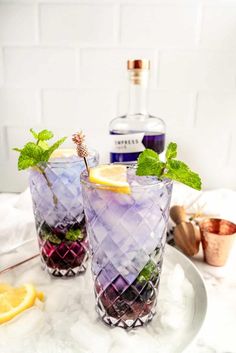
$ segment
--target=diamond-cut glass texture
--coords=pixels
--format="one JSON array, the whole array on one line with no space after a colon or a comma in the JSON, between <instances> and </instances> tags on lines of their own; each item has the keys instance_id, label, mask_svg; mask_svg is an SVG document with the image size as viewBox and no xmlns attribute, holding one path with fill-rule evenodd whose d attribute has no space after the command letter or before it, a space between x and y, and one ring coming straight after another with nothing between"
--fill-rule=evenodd
<instances>
[{"instance_id":1,"label":"diamond-cut glass texture","mask_svg":"<svg viewBox=\"0 0 236 353\"><path fill-rule=\"evenodd\" d=\"M43 266L51 275L59 277L67 277L74 276L86 269L86 262L88 258L88 254L87 233L86 234L80 179L80 174L85 168L83 160L74 156L70 158L62 159L39 165L43 173L32 167L29 178L36 226L38 237L40 254ZM66 233L70 230L76 231L81 230L81 237L75 241L70 241L65 239ZM89 158L90 167L97 164L97 156Z\"/></svg>"},{"instance_id":2,"label":"diamond-cut glass texture","mask_svg":"<svg viewBox=\"0 0 236 353\"><path fill-rule=\"evenodd\" d=\"M169 207L172 189L172 183L168 181L149 186L145 185L133 188L131 195L121 194L99 188L91 184L82 182L82 189L87 226L92 257L92 270L94 277L96 301L97 310L102 319L109 325L127 328L140 326L152 319L156 309L156 303L162 263L163 252L165 243L167 223L169 215Z\"/></svg>"}]
</instances>

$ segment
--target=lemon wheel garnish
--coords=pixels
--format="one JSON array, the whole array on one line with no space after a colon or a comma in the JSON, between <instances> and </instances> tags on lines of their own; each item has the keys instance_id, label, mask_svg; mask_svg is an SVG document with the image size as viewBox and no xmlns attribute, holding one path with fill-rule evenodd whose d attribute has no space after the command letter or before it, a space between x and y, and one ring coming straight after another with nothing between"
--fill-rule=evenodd
<instances>
[{"instance_id":1,"label":"lemon wheel garnish","mask_svg":"<svg viewBox=\"0 0 236 353\"><path fill-rule=\"evenodd\" d=\"M89 180L90 182L107 186L106 190L114 191L114 192L130 194L131 193L130 186L127 181L127 170L126 166L120 165L101 165L90 169L89 174Z\"/></svg>"},{"instance_id":2,"label":"lemon wheel garnish","mask_svg":"<svg viewBox=\"0 0 236 353\"><path fill-rule=\"evenodd\" d=\"M75 149L71 149L61 148L60 149L56 149L52 154L50 157L50 161L51 159L60 158L64 158L73 156L77 156L76 150Z\"/></svg>"},{"instance_id":3,"label":"lemon wheel garnish","mask_svg":"<svg viewBox=\"0 0 236 353\"><path fill-rule=\"evenodd\" d=\"M12 319L18 314L34 305L36 299L43 300L43 292L37 292L34 286L30 284L26 284L21 286L22 287L14 288L7 284L0 284L0 324L4 323Z\"/></svg>"}]
</instances>

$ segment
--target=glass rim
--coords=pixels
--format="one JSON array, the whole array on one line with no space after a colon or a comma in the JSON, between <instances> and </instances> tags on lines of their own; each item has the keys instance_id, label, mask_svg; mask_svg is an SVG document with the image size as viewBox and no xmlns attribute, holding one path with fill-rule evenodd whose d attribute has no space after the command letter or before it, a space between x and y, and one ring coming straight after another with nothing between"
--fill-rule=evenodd
<instances>
[{"instance_id":1,"label":"glass rim","mask_svg":"<svg viewBox=\"0 0 236 353\"><path fill-rule=\"evenodd\" d=\"M83 158L75 154L67 157L60 157L49 159L49 161L45 162L39 162L41 163L49 165L59 165L68 163L69 164L74 164L82 161L84 162ZM89 161L92 158L98 158L99 156L99 155L98 151L92 148L89 148L89 155L90 156L86 157ZM69 159L72 157L76 157L76 159L72 160ZM76 148L73 149L76 150Z\"/></svg>"},{"instance_id":2,"label":"glass rim","mask_svg":"<svg viewBox=\"0 0 236 353\"><path fill-rule=\"evenodd\" d=\"M136 189L142 189L146 188L157 187L161 188L168 185L173 184L173 180L171 179L166 178L162 180L156 179L156 182L149 184L129 185L131 186L131 190ZM111 191L111 186L92 182L91 183L88 179L88 174L86 169L81 173L80 178L81 184L84 184L89 186L95 189L99 189ZM136 167L133 163L133 165L125 165L130 169L135 171ZM125 187L121 186L114 187L118 190L121 190ZM123 165L125 164L119 163L114 163L117 165ZM148 178L151 177L156 177L154 176L144 176ZM102 165L107 165L107 164L99 164ZM109 165L112 165L112 163L108 164Z\"/></svg>"}]
</instances>

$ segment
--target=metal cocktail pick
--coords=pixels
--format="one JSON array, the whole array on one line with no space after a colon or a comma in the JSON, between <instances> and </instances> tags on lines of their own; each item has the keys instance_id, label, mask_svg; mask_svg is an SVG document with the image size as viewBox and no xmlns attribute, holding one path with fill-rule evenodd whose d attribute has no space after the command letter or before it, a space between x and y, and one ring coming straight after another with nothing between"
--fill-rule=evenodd
<instances>
[{"instance_id":1,"label":"metal cocktail pick","mask_svg":"<svg viewBox=\"0 0 236 353\"><path fill-rule=\"evenodd\" d=\"M3 270L0 271L0 275L9 271L29 261L39 256L39 254L36 254L24 260L22 260L22 261L8 267Z\"/></svg>"}]
</instances>

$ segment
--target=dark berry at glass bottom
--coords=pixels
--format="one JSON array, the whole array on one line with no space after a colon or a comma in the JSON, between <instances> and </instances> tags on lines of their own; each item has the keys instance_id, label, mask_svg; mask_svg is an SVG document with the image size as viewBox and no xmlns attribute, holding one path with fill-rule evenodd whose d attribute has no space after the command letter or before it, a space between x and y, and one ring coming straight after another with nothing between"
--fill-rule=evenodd
<instances>
[{"instance_id":1,"label":"dark berry at glass bottom","mask_svg":"<svg viewBox=\"0 0 236 353\"><path fill-rule=\"evenodd\" d=\"M103 286L99 283L99 279L95 280L95 290L97 302L97 310L107 324L123 327L127 329L134 325L136 327L141 326L152 319L156 312L156 306L161 268L161 262L156 263L151 259L137 277L130 285L125 278L120 275L110 284L103 290ZM106 312L106 316L104 316L104 312Z\"/></svg>"},{"instance_id":2,"label":"dark berry at glass bottom","mask_svg":"<svg viewBox=\"0 0 236 353\"><path fill-rule=\"evenodd\" d=\"M86 270L86 262L88 258L87 233L85 227L85 221L81 191L80 174L85 168L83 160L73 154L73 156L53 159L46 163L42 163L33 168L31 168L29 178L36 228L38 236L40 254L43 267L49 274L55 277L70 277L75 276ZM88 162L91 167L97 165L97 154L88 158Z\"/></svg>"},{"instance_id":3,"label":"dark berry at glass bottom","mask_svg":"<svg viewBox=\"0 0 236 353\"><path fill-rule=\"evenodd\" d=\"M59 277L72 277L86 270L86 262L88 258L88 242L87 240L84 219L79 226L75 225L67 230L67 232L60 232L56 229L51 228L50 231L48 226L44 224L38 233L38 239L41 259L44 267L52 276ZM68 239L71 233L72 239L77 233L78 237L76 240L67 240L66 236Z\"/></svg>"},{"instance_id":4,"label":"dark berry at glass bottom","mask_svg":"<svg viewBox=\"0 0 236 353\"><path fill-rule=\"evenodd\" d=\"M149 148L154 150L155 151L159 154L163 152L165 147L165 135L166 134L162 133L152 132L154 133L146 133L142 141L145 147L145 148ZM132 153L110 153L110 161L111 163L120 162L132 162L137 160L139 155L142 152L134 152ZM110 131L110 134L115 135L121 135L123 134L115 131ZM130 132L128 130L125 134L138 133L138 131L134 131Z\"/></svg>"}]
</instances>

